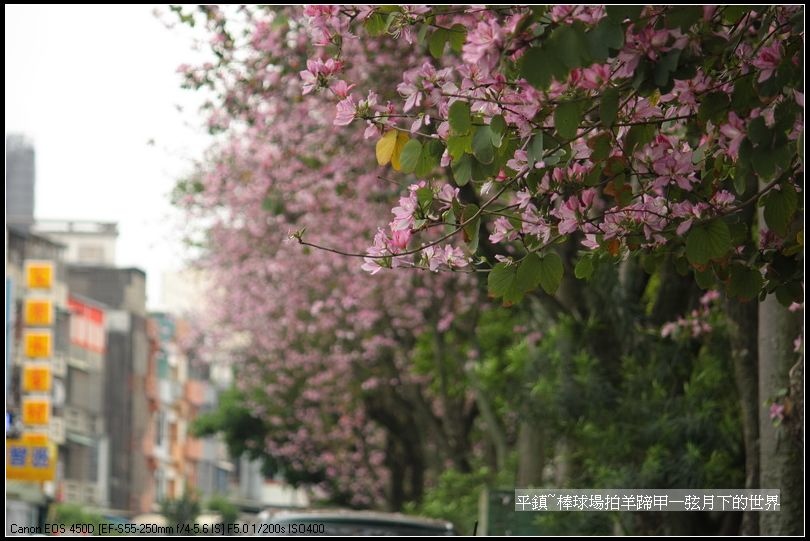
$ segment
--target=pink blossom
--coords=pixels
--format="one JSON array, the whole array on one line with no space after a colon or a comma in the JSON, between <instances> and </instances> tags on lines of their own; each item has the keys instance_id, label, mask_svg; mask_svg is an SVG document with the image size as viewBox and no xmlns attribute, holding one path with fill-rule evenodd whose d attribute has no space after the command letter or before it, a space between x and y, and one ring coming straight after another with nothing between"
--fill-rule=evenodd
<instances>
[{"instance_id":1,"label":"pink blossom","mask_svg":"<svg viewBox=\"0 0 810 541\"><path fill-rule=\"evenodd\" d=\"M344 80L339 80L331 86L331 89L337 97L344 99L348 97L348 93L357 85L351 84L352 85L347 84Z\"/></svg>"},{"instance_id":2,"label":"pink blossom","mask_svg":"<svg viewBox=\"0 0 810 541\"><path fill-rule=\"evenodd\" d=\"M720 295L719 291L715 290L709 290L701 297L700 302L701 305L706 306L719 299Z\"/></svg>"},{"instance_id":3,"label":"pink blossom","mask_svg":"<svg viewBox=\"0 0 810 541\"><path fill-rule=\"evenodd\" d=\"M468 32L467 36L467 40L463 47L463 58L466 63L474 65L486 59L494 57L497 53L497 49L501 46L503 38L503 34L502 30L496 21L492 20L487 22L482 20L475 28Z\"/></svg>"},{"instance_id":4,"label":"pink blossom","mask_svg":"<svg viewBox=\"0 0 810 541\"><path fill-rule=\"evenodd\" d=\"M354 100L353 96L349 96L339 102L336 107L337 111L333 124L337 126L345 126L350 124L354 120L357 109L357 105Z\"/></svg>"},{"instance_id":5,"label":"pink blossom","mask_svg":"<svg viewBox=\"0 0 810 541\"><path fill-rule=\"evenodd\" d=\"M728 155L734 160L738 159L740 145L747 135L743 121L739 118L735 112L731 111L728 116L728 123L720 126L720 133L727 139L723 142L726 146Z\"/></svg>"},{"instance_id":6,"label":"pink blossom","mask_svg":"<svg viewBox=\"0 0 810 541\"><path fill-rule=\"evenodd\" d=\"M688 232L691 227L693 223L693 219L691 218L680 223L676 229L676 234L679 236L683 236Z\"/></svg>"},{"instance_id":7,"label":"pink blossom","mask_svg":"<svg viewBox=\"0 0 810 541\"><path fill-rule=\"evenodd\" d=\"M391 240L390 245L395 253L402 250L406 249L411 237L411 230L398 230L396 231L392 231L392 236Z\"/></svg>"},{"instance_id":8,"label":"pink blossom","mask_svg":"<svg viewBox=\"0 0 810 541\"><path fill-rule=\"evenodd\" d=\"M581 209L578 197L572 196L567 199L556 211L552 211L553 214L560 219L558 226L559 234L567 234L572 233L577 230L580 217L579 214Z\"/></svg>"},{"instance_id":9,"label":"pink blossom","mask_svg":"<svg viewBox=\"0 0 810 541\"><path fill-rule=\"evenodd\" d=\"M511 241L517 239L517 233L508 218L501 216L493 222L493 231L488 239L494 243L500 243L505 241Z\"/></svg>"},{"instance_id":10,"label":"pink blossom","mask_svg":"<svg viewBox=\"0 0 810 541\"><path fill-rule=\"evenodd\" d=\"M451 268L462 268L468 266L468 259L465 257L463 252L460 248L447 245L444 250L444 263Z\"/></svg>"},{"instance_id":11,"label":"pink blossom","mask_svg":"<svg viewBox=\"0 0 810 541\"><path fill-rule=\"evenodd\" d=\"M770 78L780 63L782 54L781 43L778 39L773 39L770 44L761 48L752 63L757 69L762 70L758 78L758 82L762 82Z\"/></svg>"},{"instance_id":12,"label":"pink blossom","mask_svg":"<svg viewBox=\"0 0 810 541\"><path fill-rule=\"evenodd\" d=\"M532 205L528 205L521 217L522 219L522 230L525 234L537 236L544 243L548 243L552 234L552 227L537 213L536 208Z\"/></svg>"},{"instance_id":13,"label":"pink blossom","mask_svg":"<svg viewBox=\"0 0 810 541\"><path fill-rule=\"evenodd\" d=\"M771 420L776 421L781 421L784 419L785 407L783 404L777 403L772 403L769 409L769 415Z\"/></svg>"}]
</instances>

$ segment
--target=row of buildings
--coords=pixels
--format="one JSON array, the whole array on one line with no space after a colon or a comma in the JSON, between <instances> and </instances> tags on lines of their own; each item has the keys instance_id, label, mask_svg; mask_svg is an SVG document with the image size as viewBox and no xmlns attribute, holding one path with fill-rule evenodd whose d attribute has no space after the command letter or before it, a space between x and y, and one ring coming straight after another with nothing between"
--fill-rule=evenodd
<instances>
[{"instance_id":1,"label":"row of buildings","mask_svg":"<svg viewBox=\"0 0 810 541\"><path fill-rule=\"evenodd\" d=\"M34 221L33 216L33 152L20 141L7 142L6 302L6 437L14 437L26 429L22 424L22 369L27 361L22 346L25 261L42 260L54 262L53 303L55 307L50 395L51 413L47 428L48 438L58 447L55 478L43 484L6 479L6 524L35 525L43 520L49 502L71 502L106 515L131 516L157 511L162 500L179 498L191 489L204 499L218 493L244 504L262 508L265 486L257 464L245 459L231 459L221 441L215 437L194 438L189 427L197 416L216 407L218 394L230 385L230 369L222 359L200 359L189 353L191 327L187 319L173 312L149 313L146 304L146 274L138 268L115 267L117 224L80 221Z\"/></svg>"}]
</instances>

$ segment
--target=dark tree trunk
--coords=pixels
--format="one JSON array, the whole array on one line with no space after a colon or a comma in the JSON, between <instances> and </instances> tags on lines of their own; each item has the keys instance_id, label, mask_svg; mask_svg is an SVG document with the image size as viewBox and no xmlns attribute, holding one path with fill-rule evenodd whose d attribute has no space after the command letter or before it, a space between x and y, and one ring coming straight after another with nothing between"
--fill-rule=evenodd
<instances>
[{"instance_id":1,"label":"dark tree trunk","mask_svg":"<svg viewBox=\"0 0 810 541\"><path fill-rule=\"evenodd\" d=\"M758 307L756 302L743 303L729 299L724 306L728 320L730 345L736 386L739 397L745 454L746 475L745 489L759 489L759 415L758 362ZM744 513L740 534L745 535L759 535L759 512L748 511Z\"/></svg>"}]
</instances>

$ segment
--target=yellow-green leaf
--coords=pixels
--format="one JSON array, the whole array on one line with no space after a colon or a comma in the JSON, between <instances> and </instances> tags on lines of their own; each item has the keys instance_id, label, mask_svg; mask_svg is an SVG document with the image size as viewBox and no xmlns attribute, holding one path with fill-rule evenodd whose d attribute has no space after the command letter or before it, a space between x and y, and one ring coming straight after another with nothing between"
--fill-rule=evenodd
<instances>
[{"instance_id":1,"label":"yellow-green leaf","mask_svg":"<svg viewBox=\"0 0 810 541\"><path fill-rule=\"evenodd\" d=\"M384 134L377 143L376 148L376 157L379 165L385 165L390 162L392 166L395 170L400 171L401 167L400 159L403 149L409 138L406 132L396 129L392 129Z\"/></svg>"},{"instance_id":2,"label":"yellow-green leaf","mask_svg":"<svg viewBox=\"0 0 810 541\"><path fill-rule=\"evenodd\" d=\"M400 158L402 154L404 148L406 144L410 138L408 134L404 131L396 130L397 134L394 149L391 158L391 163L393 168L397 171L401 171L401 165Z\"/></svg>"},{"instance_id":3,"label":"yellow-green leaf","mask_svg":"<svg viewBox=\"0 0 810 541\"><path fill-rule=\"evenodd\" d=\"M384 134L376 144L376 157L379 165L383 166L384 165L391 161L397 141L397 134L398 130L390 130Z\"/></svg>"}]
</instances>

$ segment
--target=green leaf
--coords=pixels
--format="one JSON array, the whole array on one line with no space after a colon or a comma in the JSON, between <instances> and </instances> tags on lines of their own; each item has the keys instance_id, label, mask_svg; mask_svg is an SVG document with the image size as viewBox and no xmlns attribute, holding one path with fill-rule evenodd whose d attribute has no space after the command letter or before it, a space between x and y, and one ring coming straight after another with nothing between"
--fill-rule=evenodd
<instances>
[{"instance_id":1,"label":"green leaf","mask_svg":"<svg viewBox=\"0 0 810 541\"><path fill-rule=\"evenodd\" d=\"M499 149L503 141L503 138L507 130L507 123L502 115L497 115L492 118L489 126L492 132L492 145Z\"/></svg>"},{"instance_id":2,"label":"green leaf","mask_svg":"<svg viewBox=\"0 0 810 541\"><path fill-rule=\"evenodd\" d=\"M480 161L468 155L471 161L472 177L473 180L485 180L494 177L498 172L500 168L495 160L487 164Z\"/></svg>"},{"instance_id":3,"label":"green leaf","mask_svg":"<svg viewBox=\"0 0 810 541\"><path fill-rule=\"evenodd\" d=\"M448 33L448 39L452 50L460 55L463 46L466 41L467 33L467 29L461 24L454 24L450 29Z\"/></svg>"},{"instance_id":4,"label":"green leaf","mask_svg":"<svg viewBox=\"0 0 810 541\"><path fill-rule=\"evenodd\" d=\"M798 200L796 192L790 184L783 184L780 190L771 190L764 198L764 215L765 221L769 228L782 237L787 235L789 225L797 209L798 204Z\"/></svg>"},{"instance_id":5,"label":"green leaf","mask_svg":"<svg viewBox=\"0 0 810 541\"><path fill-rule=\"evenodd\" d=\"M508 266L504 263L499 263L489 272L488 281L488 287L489 295L496 298L505 296L513 287L516 280L516 276L517 270L515 265Z\"/></svg>"},{"instance_id":6,"label":"green leaf","mask_svg":"<svg viewBox=\"0 0 810 541\"><path fill-rule=\"evenodd\" d=\"M563 274L563 267L561 259L559 255L553 252L550 252L540 260L539 279L539 283L546 293L551 295L555 293L561 282Z\"/></svg>"},{"instance_id":7,"label":"green leaf","mask_svg":"<svg viewBox=\"0 0 810 541\"><path fill-rule=\"evenodd\" d=\"M625 34L622 28L621 24L609 18L603 18L592 30L585 35L588 46L588 50L592 58L596 61L602 62L610 56L611 50L619 50L623 47L624 43Z\"/></svg>"},{"instance_id":8,"label":"green leaf","mask_svg":"<svg viewBox=\"0 0 810 541\"><path fill-rule=\"evenodd\" d=\"M422 145L422 149L420 154L418 163L414 172L418 177L425 177L435 169L440 163L441 156L444 150L444 146L439 141L432 139Z\"/></svg>"},{"instance_id":9,"label":"green leaf","mask_svg":"<svg viewBox=\"0 0 810 541\"><path fill-rule=\"evenodd\" d=\"M416 139L410 139L404 146L400 157L401 171L405 173L412 173L417 167L422 150L422 144Z\"/></svg>"},{"instance_id":10,"label":"green leaf","mask_svg":"<svg viewBox=\"0 0 810 541\"><path fill-rule=\"evenodd\" d=\"M542 269L542 262L536 253L531 252L519 264L516 276L516 284L520 289L524 293L534 289L541 283Z\"/></svg>"},{"instance_id":11,"label":"green leaf","mask_svg":"<svg viewBox=\"0 0 810 541\"><path fill-rule=\"evenodd\" d=\"M544 136L542 131L538 131L532 138L527 149L527 156L530 168L533 168L535 163L543 160L544 156Z\"/></svg>"},{"instance_id":12,"label":"green leaf","mask_svg":"<svg viewBox=\"0 0 810 541\"><path fill-rule=\"evenodd\" d=\"M731 25L737 23L742 17L744 15L751 11L751 6L741 5L728 5L724 7L722 15L723 22Z\"/></svg>"},{"instance_id":13,"label":"green leaf","mask_svg":"<svg viewBox=\"0 0 810 541\"><path fill-rule=\"evenodd\" d=\"M682 50L678 49L674 49L662 55L657 63L656 63L653 74L653 81L657 86L662 87L669 83L671 73L675 71L678 67L678 63Z\"/></svg>"},{"instance_id":14,"label":"green leaf","mask_svg":"<svg viewBox=\"0 0 810 541\"><path fill-rule=\"evenodd\" d=\"M728 110L730 105L730 99L728 94L724 92L711 92L702 99L698 113L698 119L704 122L711 120L716 124L722 123L726 119Z\"/></svg>"},{"instance_id":15,"label":"green leaf","mask_svg":"<svg viewBox=\"0 0 810 541\"><path fill-rule=\"evenodd\" d=\"M600 121L604 127L609 128L612 126L615 121L619 106L619 90L613 86L604 91L601 97L599 108Z\"/></svg>"},{"instance_id":16,"label":"green leaf","mask_svg":"<svg viewBox=\"0 0 810 541\"><path fill-rule=\"evenodd\" d=\"M454 160L458 159L466 153L472 153L472 135L468 134L461 136L457 136L451 135L448 139L447 146L448 152Z\"/></svg>"},{"instance_id":17,"label":"green leaf","mask_svg":"<svg viewBox=\"0 0 810 541\"><path fill-rule=\"evenodd\" d=\"M451 167L455 183L459 186L464 186L472 179L472 157L466 154L451 163Z\"/></svg>"},{"instance_id":18,"label":"green leaf","mask_svg":"<svg viewBox=\"0 0 810 541\"><path fill-rule=\"evenodd\" d=\"M593 257L589 254L580 258L576 265L574 270L575 276L579 279L584 279L589 280L594 272Z\"/></svg>"},{"instance_id":19,"label":"green leaf","mask_svg":"<svg viewBox=\"0 0 810 541\"><path fill-rule=\"evenodd\" d=\"M692 227L686 239L686 256L691 264L706 265L710 260L715 260L723 258L731 248L731 233L726 223L721 219L716 219L708 223Z\"/></svg>"},{"instance_id":20,"label":"green leaf","mask_svg":"<svg viewBox=\"0 0 810 541\"><path fill-rule=\"evenodd\" d=\"M623 22L626 19L633 21L637 20L641 13L643 6L614 5L606 6L607 18L619 23Z\"/></svg>"},{"instance_id":21,"label":"green leaf","mask_svg":"<svg viewBox=\"0 0 810 541\"><path fill-rule=\"evenodd\" d=\"M767 182L775 178L777 171L789 168L793 152L789 146L785 144L775 148L759 147L755 148L750 157L751 164L754 170L761 179Z\"/></svg>"},{"instance_id":22,"label":"green leaf","mask_svg":"<svg viewBox=\"0 0 810 541\"><path fill-rule=\"evenodd\" d=\"M562 62L565 66L572 69L588 65L591 60L588 43L584 33L580 25L562 26L555 30L550 39L554 45L554 50Z\"/></svg>"},{"instance_id":23,"label":"green leaf","mask_svg":"<svg viewBox=\"0 0 810 541\"><path fill-rule=\"evenodd\" d=\"M431 35L428 41L428 46L431 56L437 59L441 58L449 35L448 31L442 28L437 28Z\"/></svg>"},{"instance_id":24,"label":"green leaf","mask_svg":"<svg viewBox=\"0 0 810 541\"><path fill-rule=\"evenodd\" d=\"M433 190L427 187L423 187L416 190L417 200L420 208L425 209L429 207L433 200L434 196Z\"/></svg>"},{"instance_id":25,"label":"green leaf","mask_svg":"<svg viewBox=\"0 0 810 541\"><path fill-rule=\"evenodd\" d=\"M542 47L533 47L528 50L522 59L520 72L522 77L524 78L537 89L544 90L548 88L553 78L560 81L565 79L569 71L559 58L556 55Z\"/></svg>"},{"instance_id":26,"label":"green leaf","mask_svg":"<svg viewBox=\"0 0 810 541\"><path fill-rule=\"evenodd\" d=\"M665 24L667 28L679 28L685 32L703 17L703 11L701 6L679 6L672 7L666 14Z\"/></svg>"},{"instance_id":27,"label":"green leaf","mask_svg":"<svg viewBox=\"0 0 810 541\"><path fill-rule=\"evenodd\" d=\"M592 153L590 157L591 161L596 162L602 161L608 158L613 147L613 141L609 132L603 132L591 138L587 142L588 147L592 149Z\"/></svg>"},{"instance_id":28,"label":"green leaf","mask_svg":"<svg viewBox=\"0 0 810 541\"><path fill-rule=\"evenodd\" d=\"M763 284L763 278L759 271L740 264L735 264L731 266L729 279L726 290L729 297L733 297L742 300L748 300L756 298L759 294Z\"/></svg>"},{"instance_id":29,"label":"green leaf","mask_svg":"<svg viewBox=\"0 0 810 541\"><path fill-rule=\"evenodd\" d=\"M639 124L630 127L625 137L624 144L624 152L626 156L632 156L636 149L644 147L647 144L654 139L656 131L654 126L645 124Z\"/></svg>"},{"instance_id":30,"label":"green leaf","mask_svg":"<svg viewBox=\"0 0 810 541\"><path fill-rule=\"evenodd\" d=\"M536 287L538 272L538 263L536 254L530 254L521 263L509 265L500 262L489 272L488 285L489 294L494 297L503 297L505 305L519 302L527 292Z\"/></svg>"},{"instance_id":31,"label":"green leaf","mask_svg":"<svg viewBox=\"0 0 810 541\"><path fill-rule=\"evenodd\" d=\"M464 135L469 133L472 125L471 118L470 106L468 102L457 100L449 107L449 122L452 133L459 135Z\"/></svg>"},{"instance_id":32,"label":"green leaf","mask_svg":"<svg viewBox=\"0 0 810 541\"><path fill-rule=\"evenodd\" d=\"M748 125L748 140L756 146L770 146L773 139L773 132L767 127L764 117L760 116L751 120Z\"/></svg>"},{"instance_id":33,"label":"green leaf","mask_svg":"<svg viewBox=\"0 0 810 541\"><path fill-rule=\"evenodd\" d=\"M756 104L757 96L753 86L753 75L749 75L741 78L734 83L734 87L731 99L731 105L734 111L744 117L749 110Z\"/></svg>"},{"instance_id":34,"label":"green leaf","mask_svg":"<svg viewBox=\"0 0 810 541\"><path fill-rule=\"evenodd\" d=\"M695 270L694 272L696 284L702 289L705 290L711 289L715 284L715 274L711 268L707 268L703 271Z\"/></svg>"},{"instance_id":35,"label":"green leaf","mask_svg":"<svg viewBox=\"0 0 810 541\"><path fill-rule=\"evenodd\" d=\"M467 242L470 250L474 253L478 249L481 218L480 213L475 219L463 227L463 234L465 242ZM470 204L463 207L461 218L461 222L465 222L477 214L480 208L475 204Z\"/></svg>"},{"instance_id":36,"label":"green leaf","mask_svg":"<svg viewBox=\"0 0 810 541\"><path fill-rule=\"evenodd\" d=\"M582 102L565 102L558 105L554 113L555 126L560 136L564 139L572 139L574 138L582 120L583 110L583 106Z\"/></svg>"},{"instance_id":37,"label":"green leaf","mask_svg":"<svg viewBox=\"0 0 810 541\"><path fill-rule=\"evenodd\" d=\"M386 18L379 13L374 13L368 17L364 23L366 30L371 37L378 37L385 33L387 29L387 25Z\"/></svg>"},{"instance_id":38,"label":"green leaf","mask_svg":"<svg viewBox=\"0 0 810 541\"><path fill-rule=\"evenodd\" d=\"M781 285L776 288L775 293L778 301L785 306L788 307L794 302L801 303L804 296L804 289L801 281L795 280Z\"/></svg>"},{"instance_id":39,"label":"green leaf","mask_svg":"<svg viewBox=\"0 0 810 541\"><path fill-rule=\"evenodd\" d=\"M491 128L487 125L477 126L472 142L473 154L481 163L488 164L492 163L495 155L492 140L493 135Z\"/></svg>"}]
</instances>

